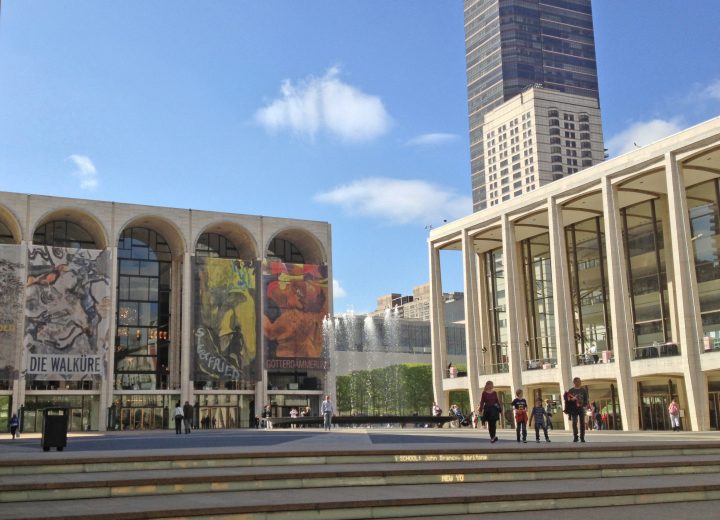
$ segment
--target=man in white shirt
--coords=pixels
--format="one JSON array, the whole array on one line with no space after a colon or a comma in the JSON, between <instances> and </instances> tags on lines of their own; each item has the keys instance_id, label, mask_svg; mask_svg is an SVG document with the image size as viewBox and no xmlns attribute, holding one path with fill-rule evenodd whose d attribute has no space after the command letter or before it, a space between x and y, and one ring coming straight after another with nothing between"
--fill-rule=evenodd
<instances>
[{"instance_id":1,"label":"man in white shirt","mask_svg":"<svg viewBox=\"0 0 720 520\"><path fill-rule=\"evenodd\" d=\"M321 412L324 418L324 429L329 432L331 428L331 420L333 413L333 406L330 400L330 396L325 394L325 398L321 406Z\"/></svg>"}]
</instances>

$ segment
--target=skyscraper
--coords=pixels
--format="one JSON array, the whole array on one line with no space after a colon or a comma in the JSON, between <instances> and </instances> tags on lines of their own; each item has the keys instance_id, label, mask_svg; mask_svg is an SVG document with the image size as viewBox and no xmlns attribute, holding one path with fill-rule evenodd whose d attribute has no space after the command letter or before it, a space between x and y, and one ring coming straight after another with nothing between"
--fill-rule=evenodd
<instances>
[{"instance_id":1,"label":"skyscraper","mask_svg":"<svg viewBox=\"0 0 720 520\"><path fill-rule=\"evenodd\" d=\"M472 186L474 211L488 207L483 125L485 114L529 87L538 84L547 89L589 97L599 101L591 0L464 0L464 8Z\"/></svg>"}]
</instances>

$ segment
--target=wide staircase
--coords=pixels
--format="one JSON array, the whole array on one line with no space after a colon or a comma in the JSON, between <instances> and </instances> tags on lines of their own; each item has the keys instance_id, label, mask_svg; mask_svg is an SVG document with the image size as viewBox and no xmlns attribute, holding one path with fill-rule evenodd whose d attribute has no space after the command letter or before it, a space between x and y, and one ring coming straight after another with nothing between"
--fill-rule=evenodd
<instances>
[{"instance_id":1,"label":"wide staircase","mask_svg":"<svg viewBox=\"0 0 720 520\"><path fill-rule=\"evenodd\" d=\"M0 519L58 519L245 518L249 519L358 518L415 518L460 515L467 517L489 513L607 507L612 509L674 502L709 507L707 501L720 500L720 443L608 445L511 445L500 443L477 449L412 450L408 449L308 453L192 454L132 456L76 456L68 454L44 460L3 460L0 465Z\"/></svg>"}]
</instances>

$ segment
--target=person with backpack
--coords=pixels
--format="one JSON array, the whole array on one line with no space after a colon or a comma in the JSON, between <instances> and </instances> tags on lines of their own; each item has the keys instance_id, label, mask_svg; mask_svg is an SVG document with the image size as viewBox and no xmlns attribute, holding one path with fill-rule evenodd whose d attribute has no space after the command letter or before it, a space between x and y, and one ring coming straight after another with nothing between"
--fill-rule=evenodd
<instances>
[{"instance_id":1,"label":"person with backpack","mask_svg":"<svg viewBox=\"0 0 720 520\"><path fill-rule=\"evenodd\" d=\"M492 381L487 381L483 390L479 407L479 413L481 414L488 426L489 435L492 443L497 442L498 438L496 434L496 424L500 417L501 405L497 394L494 389L494 385Z\"/></svg>"},{"instance_id":2,"label":"person with backpack","mask_svg":"<svg viewBox=\"0 0 720 520\"><path fill-rule=\"evenodd\" d=\"M10 431L12 436L12 440L16 438L17 432L19 425L19 419L17 415L18 414L13 414L9 422Z\"/></svg>"},{"instance_id":3,"label":"person with backpack","mask_svg":"<svg viewBox=\"0 0 720 520\"><path fill-rule=\"evenodd\" d=\"M585 443L585 424L586 408L588 401L588 397L587 390L582 385L582 381L580 377L573 378L573 387L566 392L564 397L566 398L565 411L569 416L572 422L573 432L573 442L580 442Z\"/></svg>"}]
</instances>

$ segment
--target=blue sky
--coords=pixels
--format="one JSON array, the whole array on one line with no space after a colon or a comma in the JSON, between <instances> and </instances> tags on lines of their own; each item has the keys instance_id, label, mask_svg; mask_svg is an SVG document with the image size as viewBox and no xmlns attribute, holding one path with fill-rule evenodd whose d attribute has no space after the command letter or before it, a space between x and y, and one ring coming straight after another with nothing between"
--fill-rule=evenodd
<instances>
[{"instance_id":1,"label":"blue sky","mask_svg":"<svg viewBox=\"0 0 720 520\"><path fill-rule=\"evenodd\" d=\"M329 221L332 225L336 312L373 310L377 296L391 292L407 293L427 279L427 228L471 211L462 2L458 0L366 0L160 1L113 2L98 0L4 0L0 17L0 190ZM667 0L596 0L593 4L605 141L613 156L635 143L644 144L720 114L720 8L714 0L680 2ZM449 258L445 289L460 289L459 256Z\"/></svg>"}]
</instances>

